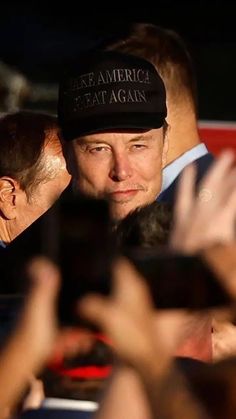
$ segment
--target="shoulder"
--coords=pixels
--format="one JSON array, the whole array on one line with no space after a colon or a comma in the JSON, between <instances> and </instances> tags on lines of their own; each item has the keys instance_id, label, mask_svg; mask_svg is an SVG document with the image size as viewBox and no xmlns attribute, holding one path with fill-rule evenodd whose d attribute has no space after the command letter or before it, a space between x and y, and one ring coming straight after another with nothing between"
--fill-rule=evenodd
<instances>
[{"instance_id":1,"label":"shoulder","mask_svg":"<svg viewBox=\"0 0 236 419\"><path fill-rule=\"evenodd\" d=\"M197 175L196 184L198 184L204 176L214 161L214 156L210 153L208 153L195 160L194 163L196 165L197 171ZM159 202L167 202L173 206L174 202L177 186L181 176L181 172L179 175L171 185L165 190L160 194L157 200Z\"/></svg>"}]
</instances>

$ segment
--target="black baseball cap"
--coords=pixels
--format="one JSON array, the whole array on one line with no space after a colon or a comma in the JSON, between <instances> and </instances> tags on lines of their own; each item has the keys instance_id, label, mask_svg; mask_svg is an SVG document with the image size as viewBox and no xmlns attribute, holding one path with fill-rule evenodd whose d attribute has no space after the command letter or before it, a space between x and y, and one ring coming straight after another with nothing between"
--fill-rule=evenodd
<instances>
[{"instance_id":1,"label":"black baseball cap","mask_svg":"<svg viewBox=\"0 0 236 419\"><path fill-rule=\"evenodd\" d=\"M122 130L149 130L163 126L167 113L166 104L166 94L164 84L156 69L149 61L135 56L114 51L91 51L82 55L68 67L59 85L58 118L64 139L69 141L78 137L99 132Z\"/></svg>"}]
</instances>

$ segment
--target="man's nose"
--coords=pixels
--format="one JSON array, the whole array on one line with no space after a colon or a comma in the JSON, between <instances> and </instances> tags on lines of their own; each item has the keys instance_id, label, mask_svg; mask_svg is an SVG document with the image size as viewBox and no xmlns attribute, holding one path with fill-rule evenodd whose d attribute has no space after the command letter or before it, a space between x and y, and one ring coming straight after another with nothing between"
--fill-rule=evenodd
<instances>
[{"instance_id":1,"label":"man's nose","mask_svg":"<svg viewBox=\"0 0 236 419\"><path fill-rule=\"evenodd\" d=\"M111 169L110 173L110 177L111 177L113 181L117 181L118 182L123 181L132 176L133 171L128 156L124 153L120 153L119 155L113 156L113 160Z\"/></svg>"}]
</instances>

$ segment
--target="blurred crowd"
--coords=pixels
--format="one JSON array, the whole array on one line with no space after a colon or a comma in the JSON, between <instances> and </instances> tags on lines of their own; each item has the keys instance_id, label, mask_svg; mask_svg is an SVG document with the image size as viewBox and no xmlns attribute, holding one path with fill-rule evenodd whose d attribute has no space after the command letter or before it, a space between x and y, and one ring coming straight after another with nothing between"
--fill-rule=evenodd
<instances>
[{"instance_id":1,"label":"blurred crowd","mask_svg":"<svg viewBox=\"0 0 236 419\"><path fill-rule=\"evenodd\" d=\"M132 24L115 38L105 39L65 64L65 72L58 86L35 85L5 63L0 63L0 260L0 419L86 418L107 419L149 419L153 418L188 419L230 419L236 417L236 316L236 171L234 150L226 149L217 157L210 153L199 133L196 79L191 57L184 41L176 32L147 23ZM27 107L27 103L57 101L57 116L47 112L47 108L36 111Z\"/></svg>"}]
</instances>

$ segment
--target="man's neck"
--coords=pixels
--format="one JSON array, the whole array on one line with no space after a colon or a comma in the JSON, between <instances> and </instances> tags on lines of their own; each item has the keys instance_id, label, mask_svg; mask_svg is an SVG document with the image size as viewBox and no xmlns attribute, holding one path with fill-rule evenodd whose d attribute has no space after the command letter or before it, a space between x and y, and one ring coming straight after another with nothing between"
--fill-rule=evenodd
<instances>
[{"instance_id":1,"label":"man's neck","mask_svg":"<svg viewBox=\"0 0 236 419\"><path fill-rule=\"evenodd\" d=\"M174 105L170 106L170 110L168 116L167 121L169 125L168 136L169 147L167 157L166 165L168 165L186 152L190 150L201 142L199 135L196 116L192 110L191 111L190 105L182 104L177 104L177 111L172 109Z\"/></svg>"},{"instance_id":2,"label":"man's neck","mask_svg":"<svg viewBox=\"0 0 236 419\"><path fill-rule=\"evenodd\" d=\"M170 133L169 140L169 149L168 151L166 165L170 164L172 162L178 158L186 152L190 150L201 142L197 129L187 130L186 128L180 129L176 129L173 125L173 131L171 135Z\"/></svg>"}]
</instances>

